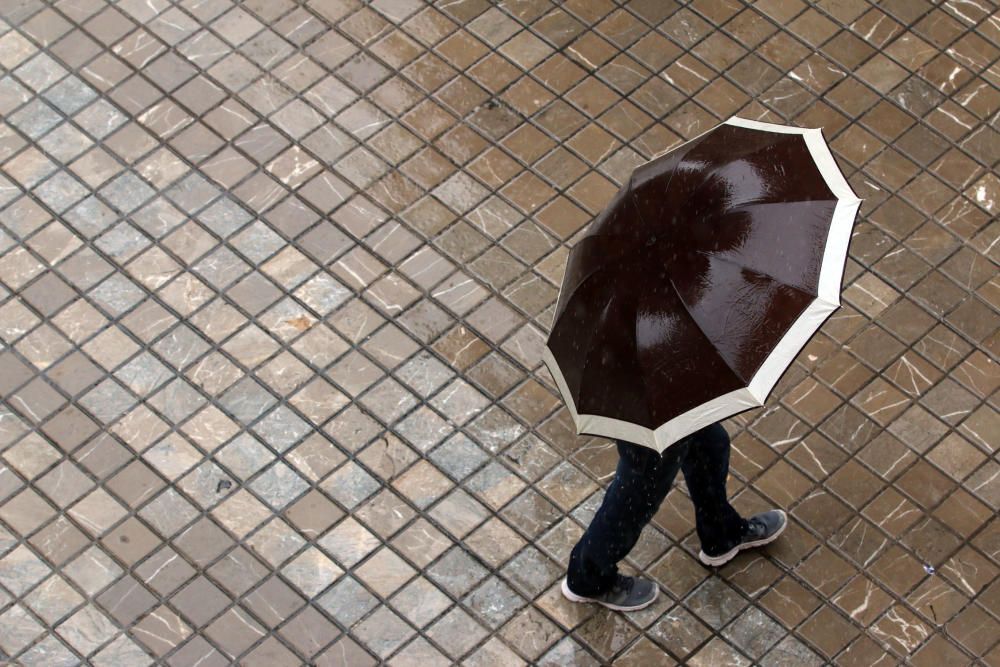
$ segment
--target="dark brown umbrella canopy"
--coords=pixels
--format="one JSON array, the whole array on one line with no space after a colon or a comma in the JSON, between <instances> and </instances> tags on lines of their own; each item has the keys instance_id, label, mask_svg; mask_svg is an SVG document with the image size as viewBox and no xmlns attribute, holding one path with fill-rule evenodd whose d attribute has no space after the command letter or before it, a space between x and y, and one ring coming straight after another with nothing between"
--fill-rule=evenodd
<instances>
[{"instance_id":1,"label":"dark brown umbrella canopy","mask_svg":"<svg viewBox=\"0 0 1000 667\"><path fill-rule=\"evenodd\" d=\"M609 417L653 429L719 396L746 387L783 336L816 298L826 244L838 198L827 184L802 134L778 133L725 124L640 167L571 251L548 345L578 413Z\"/></svg>"}]
</instances>

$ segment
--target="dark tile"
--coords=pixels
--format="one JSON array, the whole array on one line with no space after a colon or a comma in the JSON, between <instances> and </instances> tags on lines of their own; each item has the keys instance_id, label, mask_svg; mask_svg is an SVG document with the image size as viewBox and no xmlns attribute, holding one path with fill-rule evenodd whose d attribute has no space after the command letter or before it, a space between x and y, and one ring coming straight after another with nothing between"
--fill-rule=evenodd
<instances>
[{"instance_id":1,"label":"dark tile","mask_svg":"<svg viewBox=\"0 0 1000 667\"><path fill-rule=\"evenodd\" d=\"M257 641L265 635L265 629L256 622L238 607L232 607L205 629L205 635L215 643L225 654L231 658L241 654Z\"/></svg>"},{"instance_id":2,"label":"dark tile","mask_svg":"<svg viewBox=\"0 0 1000 667\"><path fill-rule=\"evenodd\" d=\"M827 657L831 657L839 652L858 635L858 631L852 626L830 606L824 606L801 626L800 632Z\"/></svg>"},{"instance_id":3,"label":"dark tile","mask_svg":"<svg viewBox=\"0 0 1000 667\"><path fill-rule=\"evenodd\" d=\"M232 600L225 595L221 590L204 577L199 576L183 587L172 599L173 604L194 628L199 628L204 626L221 611L232 604Z\"/></svg>"},{"instance_id":4,"label":"dark tile","mask_svg":"<svg viewBox=\"0 0 1000 667\"><path fill-rule=\"evenodd\" d=\"M289 586L277 578L273 577L268 579L246 597L242 604L251 611L268 627L275 627L291 616L304 605L304 600Z\"/></svg>"},{"instance_id":5,"label":"dark tile","mask_svg":"<svg viewBox=\"0 0 1000 667\"><path fill-rule=\"evenodd\" d=\"M283 638L287 641L301 654L307 658L311 658L321 651L326 645L339 636L339 630L317 610L311 606L304 609L281 628L279 632Z\"/></svg>"}]
</instances>

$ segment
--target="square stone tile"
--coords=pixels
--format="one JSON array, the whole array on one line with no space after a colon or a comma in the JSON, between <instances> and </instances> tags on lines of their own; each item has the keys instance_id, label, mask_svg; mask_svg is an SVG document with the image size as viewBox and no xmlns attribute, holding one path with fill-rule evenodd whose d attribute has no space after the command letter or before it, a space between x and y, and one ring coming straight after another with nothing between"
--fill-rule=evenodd
<instances>
[{"instance_id":1,"label":"square stone tile","mask_svg":"<svg viewBox=\"0 0 1000 667\"><path fill-rule=\"evenodd\" d=\"M287 510L286 515L296 527L305 535L317 537L323 533L333 524L340 520L345 514L319 491L314 489L303 496Z\"/></svg>"},{"instance_id":2,"label":"square stone tile","mask_svg":"<svg viewBox=\"0 0 1000 667\"><path fill-rule=\"evenodd\" d=\"M558 454L542 440L533 434L528 434L508 448L503 454L504 461L514 470L529 480L535 480L553 467L559 460Z\"/></svg>"},{"instance_id":3,"label":"square stone tile","mask_svg":"<svg viewBox=\"0 0 1000 667\"><path fill-rule=\"evenodd\" d=\"M410 561L421 567L425 567L453 544L446 536L423 518L419 518L408 527L399 533L391 542L394 547Z\"/></svg>"},{"instance_id":4,"label":"square stone tile","mask_svg":"<svg viewBox=\"0 0 1000 667\"><path fill-rule=\"evenodd\" d=\"M346 667L348 665L363 665L367 667L377 664L375 659L353 640L345 636L333 643L330 648L318 657L317 664L326 665L334 665Z\"/></svg>"},{"instance_id":5,"label":"square stone tile","mask_svg":"<svg viewBox=\"0 0 1000 667\"><path fill-rule=\"evenodd\" d=\"M399 472L407 468L418 456L416 452L405 444L401 439L388 434L387 436L376 440L366 447L358 456L358 460L363 463L378 477L382 479L392 479Z\"/></svg>"},{"instance_id":6,"label":"square stone tile","mask_svg":"<svg viewBox=\"0 0 1000 667\"><path fill-rule=\"evenodd\" d=\"M557 621L560 625L569 630L578 628L589 619L593 618L595 613L594 608L573 603L566 599L561 592L561 581L557 581L540 597L536 600L535 605ZM593 628L589 636L596 638ZM648 610L659 605L655 604L645 609ZM607 616L598 611L597 616ZM659 616L662 610L655 614ZM608 624L602 624L605 628Z\"/></svg>"},{"instance_id":7,"label":"square stone tile","mask_svg":"<svg viewBox=\"0 0 1000 667\"><path fill-rule=\"evenodd\" d=\"M171 593L196 574L194 568L180 557L175 550L168 546L160 549L138 567L134 571L136 578L142 581L152 590L162 596Z\"/></svg>"},{"instance_id":8,"label":"square stone tile","mask_svg":"<svg viewBox=\"0 0 1000 667\"><path fill-rule=\"evenodd\" d=\"M314 597L343 574L343 570L320 551L314 547L310 547L284 567L282 572L295 588L310 598Z\"/></svg>"},{"instance_id":9,"label":"square stone tile","mask_svg":"<svg viewBox=\"0 0 1000 667\"><path fill-rule=\"evenodd\" d=\"M248 649L251 645L265 636L266 631L260 624L256 622L243 611L235 607L227 611L204 631L206 636L215 642L224 653L231 658L241 654Z\"/></svg>"},{"instance_id":10,"label":"square stone tile","mask_svg":"<svg viewBox=\"0 0 1000 667\"><path fill-rule=\"evenodd\" d=\"M447 596L425 578L417 577L401 589L391 598L390 603L396 610L417 627L422 627L428 624L450 606L451 602Z\"/></svg>"},{"instance_id":11,"label":"square stone tile","mask_svg":"<svg viewBox=\"0 0 1000 667\"><path fill-rule=\"evenodd\" d=\"M311 606L304 609L280 629L280 635L287 641L300 653L310 659L320 652L331 640L339 635L337 628L318 611Z\"/></svg>"},{"instance_id":12,"label":"square stone tile","mask_svg":"<svg viewBox=\"0 0 1000 667\"><path fill-rule=\"evenodd\" d=\"M249 594L242 605L251 611L269 628L273 628L280 624L292 615L306 603L292 588L276 577L270 577L260 586Z\"/></svg>"},{"instance_id":13,"label":"square stone tile","mask_svg":"<svg viewBox=\"0 0 1000 667\"><path fill-rule=\"evenodd\" d=\"M464 543L484 562L496 568L517 552L526 543L515 531L498 518L492 517L466 537Z\"/></svg>"},{"instance_id":14,"label":"square stone tile","mask_svg":"<svg viewBox=\"0 0 1000 667\"><path fill-rule=\"evenodd\" d=\"M457 547L453 547L427 571L429 577L453 595L460 596L466 593L487 574L487 570L478 563L468 554Z\"/></svg>"},{"instance_id":15,"label":"square stone tile","mask_svg":"<svg viewBox=\"0 0 1000 667\"><path fill-rule=\"evenodd\" d=\"M63 570L69 579L89 595L94 596L112 582L119 578L125 572L107 554L97 547L92 547L67 564Z\"/></svg>"},{"instance_id":16,"label":"square stone tile","mask_svg":"<svg viewBox=\"0 0 1000 667\"><path fill-rule=\"evenodd\" d=\"M417 398L403 386L391 378L386 378L374 386L360 399L362 404L366 408L381 421L386 424L391 424L401 417L418 403Z\"/></svg>"},{"instance_id":17,"label":"square stone tile","mask_svg":"<svg viewBox=\"0 0 1000 667\"><path fill-rule=\"evenodd\" d=\"M10 632L4 638L2 647L7 653L15 654L24 649L45 632L45 628L32 618L24 608L19 606L13 606L0 616L3 620L5 627L10 628Z\"/></svg>"},{"instance_id":18,"label":"square stone tile","mask_svg":"<svg viewBox=\"0 0 1000 667\"><path fill-rule=\"evenodd\" d=\"M525 487L525 483L501 464L493 461L479 471L466 482L465 486L488 504L494 510L498 509L519 493Z\"/></svg>"},{"instance_id":19,"label":"square stone tile","mask_svg":"<svg viewBox=\"0 0 1000 667\"><path fill-rule=\"evenodd\" d=\"M247 544L268 563L273 567L277 567L283 564L304 547L306 542L288 523L279 518L274 518L262 526L247 540Z\"/></svg>"},{"instance_id":20,"label":"square stone tile","mask_svg":"<svg viewBox=\"0 0 1000 667\"><path fill-rule=\"evenodd\" d=\"M420 460L393 482L393 486L406 498L422 509L431 504L452 487L452 482L435 467L425 460Z\"/></svg>"},{"instance_id":21,"label":"square stone tile","mask_svg":"<svg viewBox=\"0 0 1000 667\"><path fill-rule=\"evenodd\" d=\"M681 597L692 589L705 579L706 574L698 562L678 548L673 548L648 570L651 577L663 585L671 594Z\"/></svg>"},{"instance_id":22,"label":"square stone tile","mask_svg":"<svg viewBox=\"0 0 1000 667\"><path fill-rule=\"evenodd\" d=\"M429 516L437 521L440 525L457 539L461 539L488 516L488 509L461 489L457 489L434 506L429 512Z\"/></svg>"},{"instance_id":23,"label":"square stone tile","mask_svg":"<svg viewBox=\"0 0 1000 667\"><path fill-rule=\"evenodd\" d=\"M370 528L382 537L387 538L396 532L414 516L413 510L408 507L401 498L388 489L384 489L357 510L356 515Z\"/></svg>"},{"instance_id":24,"label":"square stone tile","mask_svg":"<svg viewBox=\"0 0 1000 667\"><path fill-rule=\"evenodd\" d=\"M558 640L562 634L559 628L534 607L528 606L501 629L500 636L521 655L531 661L535 661Z\"/></svg>"},{"instance_id":25,"label":"square stone tile","mask_svg":"<svg viewBox=\"0 0 1000 667\"><path fill-rule=\"evenodd\" d=\"M254 492L276 510L282 509L303 493L309 488L309 484L289 466L283 463L276 463L270 466L254 479L250 486Z\"/></svg>"},{"instance_id":26,"label":"square stone tile","mask_svg":"<svg viewBox=\"0 0 1000 667\"><path fill-rule=\"evenodd\" d=\"M432 454L438 466L446 470L453 477L461 478L476 468L482 462L484 455L474 443L462 434L456 434L447 441ZM437 398L441 398L443 394L439 393ZM441 403L448 399L441 399ZM443 429L443 424L438 428ZM447 462L453 459L453 462Z\"/></svg>"},{"instance_id":27,"label":"square stone tile","mask_svg":"<svg viewBox=\"0 0 1000 667\"><path fill-rule=\"evenodd\" d=\"M708 579L685 599L685 604L702 620L712 627L717 629L726 624L740 613L747 604L735 590L717 578Z\"/></svg>"},{"instance_id":28,"label":"square stone tile","mask_svg":"<svg viewBox=\"0 0 1000 667\"><path fill-rule=\"evenodd\" d=\"M749 608L736 619L724 632L724 636L746 654L758 659L774 645L784 633L780 625L761 611L755 608Z\"/></svg>"},{"instance_id":29,"label":"square stone tile","mask_svg":"<svg viewBox=\"0 0 1000 667\"><path fill-rule=\"evenodd\" d=\"M242 595L255 586L268 574L268 569L253 555L242 547L236 547L223 558L210 567L208 571L211 577L221 585L233 597Z\"/></svg>"},{"instance_id":30,"label":"square stone tile","mask_svg":"<svg viewBox=\"0 0 1000 667\"><path fill-rule=\"evenodd\" d=\"M417 638L411 642L406 646L395 656L394 661L399 664L406 665L410 664L441 665L446 665L449 661L443 654L426 640L422 638Z\"/></svg>"},{"instance_id":31,"label":"square stone tile","mask_svg":"<svg viewBox=\"0 0 1000 667\"><path fill-rule=\"evenodd\" d=\"M213 521L203 517L182 533L175 539L174 544L197 565L204 566L211 562L233 545L233 541Z\"/></svg>"},{"instance_id":32,"label":"square stone tile","mask_svg":"<svg viewBox=\"0 0 1000 667\"><path fill-rule=\"evenodd\" d=\"M197 577L186 585L172 598L173 606L178 609L194 628L202 627L224 609L232 604L232 600L225 595L221 590L204 577Z\"/></svg>"},{"instance_id":33,"label":"square stone tile","mask_svg":"<svg viewBox=\"0 0 1000 667\"><path fill-rule=\"evenodd\" d=\"M534 598L564 572L563 568L533 547L529 546L508 562L501 570L501 574L524 594L530 598Z\"/></svg>"},{"instance_id":34,"label":"square stone tile","mask_svg":"<svg viewBox=\"0 0 1000 667\"><path fill-rule=\"evenodd\" d=\"M357 576L371 587L377 593L384 598L388 597L415 574L415 570L411 567L401 558L388 548L382 548L375 553L363 564L356 569Z\"/></svg>"},{"instance_id":35,"label":"square stone tile","mask_svg":"<svg viewBox=\"0 0 1000 667\"><path fill-rule=\"evenodd\" d=\"M77 503L69 510L69 514L89 532L96 536L104 533L113 525L126 514L126 510L105 491L99 489L90 493Z\"/></svg>"},{"instance_id":36,"label":"square stone tile","mask_svg":"<svg viewBox=\"0 0 1000 667\"><path fill-rule=\"evenodd\" d=\"M32 591L25 599L25 604L47 623L53 624L67 615L85 602L85 598L81 595L64 579L58 575L54 575L46 580Z\"/></svg>"},{"instance_id":37,"label":"square stone tile","mask_svg":"<svg viewBox=\"0 0 1000 667\"><path fill-rule=\"evenodd\" d=\"M501 511L501 516L525 535L532 538L536 537L556 521L560 514L558 508L532 489L528 489Z\"/></svg>"},{"instance_id":38,"label":"square stone tile","mask_svg":"<svg viewBox=\"0 0 1000 667\"><path fill-rule=\"evenodd\" d=\"M486 626L494 629L498 628L508 621L527 601L512 588L497 577L490 577L464 598L464 602Z\"/></svg>"},{"instance_id":39,"label":"square stone tile","mask_svg":"<svg viewBox=\"0 0 1000 667\"><path fill-rule=\"evenodd\" d=\"M348 517L325 534L318 542L319 546L343 565L347 567L351 566L363 558L380 544L378 538L352 517Z\"/></svg>"},{"instance_id":40,"label":"square stone tile","mask_svg":"<svg viewBox=\"0 0 1000 667\"><path fill-rule=\"evenodd\" d=\"M82 654L88 655L113 637L118 632L111 619L101 612L94 606L88 605L73 614L59 625L57 632L64 641Z\"/></svg>"},{"instance_id":41,"label":"square stone tile","mask_svg":"<svg viewBox=\"0 0 1000 667\"><path fill-rule=\"evenodd\" d=\"M266 665L285 666L295 665L299 662L299 658L276 639L273 637L269 637L261 644L252 650L242 661L248 665L257 665L262 667Z\"/></svg>"},{"instance_id":42,"label":"square stone tile","mask_svg":"<svg viewBox=\"0 0 1000 667\"><path fill-rule=\"evenodd\" d=\"M484 411L467 426L467 430L476 440L487 448L490 452L495 454L508 445L510 441L516 439L525 433L526 429L510 413L498 406L492 406Z\"/></svg>"},{"instance_id":43,"label":"square stone tile","mask_svg":"<svg viewBox=\"0 0 1000 667\"><path fill-rule=\"evenodd\" d=\"M55 516L55 511L45 500L42 496L30 489L26 489L9 500L0 509L0 516L15 530L21 533L31 533Z\"/></svg>"},{"instance_id":44,"label":"square stone tile","mask_svg":"<svg viewBox=\"0 0 1000 667\"><path fill-rule=\"evenodd\" d=\"M558 506L565 511L569 511L597 488L595 484L585 476L581 470L568 463L564 463L555 467L551 472L538 482L538 488L555 501Z\"/></svg>"},{"instance_id":45,"label":"square stone tile","mask_svg":"<svg viewBox=\"0 0 1000 667\"><path fill-rule=\"evenodd\" d=\"M329 496L348 509L352 509L379 488L379 482L355 463L349 461L322 482L321 487Z\"/></svg>"},{"instance_id":46,"label":"square stone tile","mask_svg":"<svg viewBox=\"0 0 1000 667\"><path fill-rule=\"evenodd\" d=\"M487 630L465 611L456 607L427 629L427 633L430 638L443 646L447 653L453 657L461 656L488 635Z\"/></svg>"},{"instance_id":47,"label":"square stone tile","mask_svg":"<svg viewBox=\"0 0 1000 667\"><path fill-rule=\"evenodd\" d=\"M354 631L358 638L376 654L383 658L389 655L405 642L414 634L414 630L396 614L387 607L381 606L375 612L360 623Z\"/></svg>"}]
</instances>

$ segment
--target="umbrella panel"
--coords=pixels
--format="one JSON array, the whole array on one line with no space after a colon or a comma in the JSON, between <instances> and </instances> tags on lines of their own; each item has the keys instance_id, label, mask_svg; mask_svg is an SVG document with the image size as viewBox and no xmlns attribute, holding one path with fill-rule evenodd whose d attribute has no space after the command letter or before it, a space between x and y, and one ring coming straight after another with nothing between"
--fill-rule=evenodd
<instances>
[{"instance_id":1,"label":"umbrella panel","mask_svg":"<svg viewBox=\"0 0 1000 667\"><path fill-rule=\"evenodd\" d=\"M680 288L668 277L669 271L643 262L638 263L651 285L645 292L623 293L616 288L621 272L596 270L578 288L578 297L554 324L549 349L559 350L559 360L568 387L579 412L614 409L629 420L644 425L654 424L718 395L745 386L770 352L771 346L757 344L761 331L776 337L786 330L816 297L715 257L682 257L678 264L705 262L712 267L702 272L709 278L694 290ZM605 305L597 314L580 304L589 298L599 299Z\"/></svg>"},{"instance_id":2,"label":"umbrella panel","mask_svg":"<svg viewBox=\"0 0 1000 667\"><path fill-rule=\"evenodd\" d=\"M812 159L807 146L800 135L779 135L723 125L690 145L681 146L674 154L661 157L637 169L630 182L634 205L631 221L615 215L614 220L624 222L628 230L615 229L638 240L651 234L668 236L685 245L697 245L711 238L713 226L704 223L738 207L764 203L815 201L837 202ZM744 134L755 140L753 150L732 152L744 139ZM768 136L773 144L760 145Z\"/></svg>"},{"instance_id":3,"label":"umbrella panel","mask_svg":"<svg viewBox=\"0 0 1000 667\"><path fill-rule=\"evenodd\" d=\"M679 258L671 270L672 275L698 275L698 280L671 281L683 304L702 333L714 346L717 353L746 385L773 349L774 343L796 320L816 297L812 294L741 266L718 255L688 254Z\"/></svg>"}]
</instances>

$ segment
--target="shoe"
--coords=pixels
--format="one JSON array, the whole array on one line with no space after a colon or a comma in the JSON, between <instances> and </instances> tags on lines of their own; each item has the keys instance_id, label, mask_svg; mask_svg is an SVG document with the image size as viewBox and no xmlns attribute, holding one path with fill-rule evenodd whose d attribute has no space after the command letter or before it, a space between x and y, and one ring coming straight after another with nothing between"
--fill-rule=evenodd
<instances>
[{"instance_id":1,"label":"shoe","mask_svg":"<svg viewBox=\"0 0 1000 667\"><path fill-rule=\"evenodd\" d=\"M658 597L659 589L655 583L645 578L627 576L619 574L616 582L611 591L595 597L588 597L575 594L569 589L567 579L562 580L561 589L564 596L572 602L594 602L616 611L635 611L646 607L653 603Z\"/></svg>"},{"instance_id":2,"label":"shoe","mask_svg":"<svg viewBox=\"0 0 1000 667\"><path fill-rule=\"evenodd\" d=\"M702 550L699 554L699 560L707 566L720 567L735 557L740 550L766 545L778 538L787 526L787 514L782 510L772 510L751 517L747 522L747 526L741 542L729 551L718 556L710 556Z\"/></svg>"}]
</instances>

